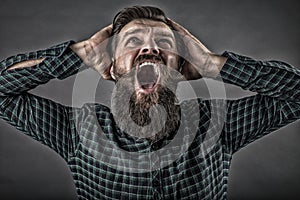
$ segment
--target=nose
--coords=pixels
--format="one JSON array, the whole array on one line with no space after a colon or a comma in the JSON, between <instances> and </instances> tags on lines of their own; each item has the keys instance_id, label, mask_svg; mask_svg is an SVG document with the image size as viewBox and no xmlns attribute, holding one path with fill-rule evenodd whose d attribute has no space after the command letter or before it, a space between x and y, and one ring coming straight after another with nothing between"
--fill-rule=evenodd
<instances>
[{"instance_id":1,"label":"nose","mask_svg":"<svg viewBox=\"0 0 300 200\"><path fill-rule=\"evenodd\" d=\"M143 54L151 54L158 55L159 53L159 49L155 47L144 47L142 48L140 53Z\"/></svg>"},{"instance_id":2,"label":"nose","mask_svg":"<svg viewBox=\"0 0 300 200\"><path fill-rule=\"evenodd\" d=\"M140 50L140 54L150 54L159 55L160 52L158 47L155 43L155 42L150 39L149 39Z\"/></svg>"}]
</instances>

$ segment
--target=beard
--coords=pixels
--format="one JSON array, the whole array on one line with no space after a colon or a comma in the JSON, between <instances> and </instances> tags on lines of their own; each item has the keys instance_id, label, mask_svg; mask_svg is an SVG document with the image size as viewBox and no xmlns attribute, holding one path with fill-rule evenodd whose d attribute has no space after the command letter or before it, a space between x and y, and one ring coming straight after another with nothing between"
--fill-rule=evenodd
<instances>
[{"instance_id":1,"label":"beard","mask_svg":"<svg viewBox=\"0 0 300 200\"><path fill-rule=\"evenodd\" d=\"M135 89L136 81L136 67L128 73L123 75L118 80L112 95L112 112L118 127L127 134L139 138L145 138L154 141L164 138L175 132L179 126L180 118L180 108L176 94L176 90L179 77L178 72L164 65L161 65L160 69L160 80L155 90L149 93L143 93L139 92Z\"/></svg>"},{"instance_id":2,"label":"beard","mask_svg":"<svg viewBox=\"0 0 300 200\"><path fill-rule=\"evenodd\" d=\"M144 94L139 99L135 93L134 93L130 99L129 106L129 114L134 123L143 128L138 132L131 130L129 134L136 137L141 137L149 139L153 141L158 140L166 136L169 136L170 133L176 130L179 124L180 116L180 111L177 99L173 92L167 88L162 86L158 86L157 91L149 94Z\"/></svg>"}]
</instances>

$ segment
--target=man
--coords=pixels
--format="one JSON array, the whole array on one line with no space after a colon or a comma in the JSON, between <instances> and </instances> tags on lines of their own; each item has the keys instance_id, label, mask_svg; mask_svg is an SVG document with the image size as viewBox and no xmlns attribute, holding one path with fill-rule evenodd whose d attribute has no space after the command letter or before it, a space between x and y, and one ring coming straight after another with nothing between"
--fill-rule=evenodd
<instances>
[{"instance_id":1,"label":"man","mask_svg":"<svg viewBox=\"0 0 300 200\"><path fill-rule=\"evenodd\" d=\"M152 7L131 7L121 11L115 18L112 26L106 27L87 40L79 43L68 42L45 50L11 57L1 62L0 90L1 94L1 117L28 135L52 148L64 158L72 171L79 198L84 199L225 199L230 162L233 154L241 148L253 141L299 118L300 114L299 90L300 82L300 71L280 61L264 62L227 52L222 55L214 55L197 39L181 26L166 17L160 9ZM103 78L115 81L116 85L111 109L99 104L86 104L81 108L70 108L28 93L27 91L54 78L62 79L77 73L83 62L99 72ZM203 77L216 78L219 74L225 83L231 83L259 94L238 100L207 100L201 99L181 101L177 98L175 91L179 82ZM111 35L113 40L108 41Z\"/></svg>"}]
</instances>

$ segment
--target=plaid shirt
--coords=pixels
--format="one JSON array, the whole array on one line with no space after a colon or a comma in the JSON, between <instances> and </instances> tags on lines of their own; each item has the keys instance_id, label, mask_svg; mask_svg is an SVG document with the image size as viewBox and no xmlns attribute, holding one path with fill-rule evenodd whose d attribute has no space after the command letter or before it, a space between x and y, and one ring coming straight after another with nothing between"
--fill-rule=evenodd
<instances>
[{"instance_id":1,"label":"plaid shirt","mask_svg":"<svg viewBox=\"0 0 300 200\"><path fill-rule=\"evenodd\" d=\"M148 155L147 152L156 152L177 137L168 137L152 143L145 139L137 139L129 136L120 130L116 125L109 108L103 105L95 104L86 104L79 108L64 106L50 100L33 95L26 91L55 78L63 79L75 74L79 71L82 61L68 46L73 42L67 42L48 49L14 56L3 60L0 67L0 117L7 121L21 131L53 149L64 158L71 170L77 190L79 199L226 199L226 195L230 163L234 152L255 140L283 126L300 118L300 71L283 62L275 61L264 62L227 52L223 53L228 59L220 74L224 82L237 85L244 89L255 91L256 95L235 100L212 100L196 99L182 102L181 107L185 116L195 120L191 122L181 121L184 135L179 138L181 146L171 146L175 149L185 145L186 138L193 136L187 150L179 153L175 159L171 158L170 153L166 152L150 160L150 164L158 166L152 170L141 172L130 170L131 163L115 152L117 147L127 152L141 153L136 155ZM31 59L41 58L45 58L44 62L32 67L7 70L12 64ZM212 135L207 139L208 133L215 133L217 129L221 130L220 134ZM159 165L169 160L173 160L164 166ZM137 161L137 166L143 165Z\"/></svg>"}]
</instances>

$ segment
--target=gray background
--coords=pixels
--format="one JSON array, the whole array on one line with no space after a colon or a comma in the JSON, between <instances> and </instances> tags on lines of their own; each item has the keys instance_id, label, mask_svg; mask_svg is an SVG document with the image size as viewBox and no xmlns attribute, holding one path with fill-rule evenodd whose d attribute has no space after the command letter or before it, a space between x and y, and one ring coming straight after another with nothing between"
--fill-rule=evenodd
<instances>
[{"instance_id":1,"label":"gray background","mask_svg":"<svg viewBox=\"0 0 300 200\"><path fill-rule=\"evenodd\" d=\"M260 59L275 59L285 61L299 68L300 61L299 52L300 48L299 5L298 0L254 0L248 1L236 0L218 1L214 0L200 1L194 1L188 0L177 2L169 0L151 1L136 1L112 0L108 1L58 0L45 1L37 0L2 0L0 5L0 59L19 53L42 49L71 39L77 41L84 39L111 22L113 17L117 11L125 6L139 4L156 5L165 10L169 17L183 25L206 45L211 50L218 53L228 50ZM235 154L231 165L228 195L229 199L300 199L300 133L300 120L255 142ZM70 172L65 162L53 151L17 131L9 125L0 120L0 199L76 199L76 193ZM72 89L74 77L61 81L54 80L47 84L39 87L32 92L70 106L72 102ZM101 84L100 101L109 102L112 85L104 81ZM228 87L228 96L232 99L247 94L234 87Z\"/></svg>"}]
</instances>

